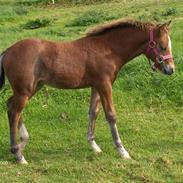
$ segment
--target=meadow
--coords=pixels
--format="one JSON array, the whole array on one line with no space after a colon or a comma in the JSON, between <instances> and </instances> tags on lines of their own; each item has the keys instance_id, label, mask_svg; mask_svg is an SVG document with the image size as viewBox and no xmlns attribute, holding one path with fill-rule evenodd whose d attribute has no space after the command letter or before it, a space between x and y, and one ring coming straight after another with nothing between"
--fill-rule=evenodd
<instances>
[{"instance_id":1,"label":"meadow","mask_svg":"<svg viewBox=\"0 0 183 183\"><path fill-rule=\"evenodd\" d=\"M23 113L25 123L30 135L30 139L24 153L29 165L23 166L17 165L10 151L9 142L9 129L6 111L6 101L12 92L7 80L4 88L0 92L0 182L4 183L15 182L44 183L48 182L89 183L136 183L140 182L161 183L183 183L183 59L183 1L179 0L90 0L56 0L54 5L48 0L0 0L0 53L18 40L31 37L59 41L68 41L82 37L87 30L96 25L120 18L130 18L140 20L163 22L172 20L170 36L171 36L174 59L176 66L176 72L171 76L166 76L151 70L145 57L141 56L128 63L121 71L113 87L113 94L117 118L118 129L126 148L132 157L132 161L120 158L113 144L110 132L102 110L97 120L96 127L96 141L103 151L100 155L94 154L87 143L86 136L88 121L88 111L90 95L90 89L72 90L60 90L52 88L46 86L32 98Z\"/></svg>"}]
</instances>

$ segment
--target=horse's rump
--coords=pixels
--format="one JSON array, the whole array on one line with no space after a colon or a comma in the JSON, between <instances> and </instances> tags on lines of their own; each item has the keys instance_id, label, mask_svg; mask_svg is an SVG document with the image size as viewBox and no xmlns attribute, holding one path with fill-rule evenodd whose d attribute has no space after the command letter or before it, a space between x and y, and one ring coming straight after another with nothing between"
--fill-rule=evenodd
<instances>
[{"instance_id":1,"label":"horse's rump","mask_svg":"<svg viewBox=\"0 0 183 183\"><path fill-rule=\"evenodd\" d=\"M2 88L5 82L4 71L2 62L3 60L3 55L0 55L0 90Z\"/></svg>"}]
</instances>

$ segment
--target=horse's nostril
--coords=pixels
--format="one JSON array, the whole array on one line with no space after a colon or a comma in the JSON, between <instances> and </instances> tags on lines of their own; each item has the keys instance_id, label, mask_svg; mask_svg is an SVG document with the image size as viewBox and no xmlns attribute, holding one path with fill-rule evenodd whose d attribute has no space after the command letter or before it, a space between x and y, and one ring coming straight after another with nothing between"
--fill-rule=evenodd
<instances>
[{"instance_id":1,"label":"horse's nostril","mask_svg":"<svg viewBox=\"0 0 183 183\"><path fill-rule=\"evenodd\" d=\"M171 67L170 70L171 74L173 74L175 70L174 67Z\"/></svg>"},{"instance_id":2,"label":"horse's nostril","mask_svg":"<svg viewBox=\"0 0 183 183\"><path fill-rule=\"evenodd\" d=\"M173 68L168 68L170 69L165 69L165 73L169 75L173 74L174 70Z\"/></svg>"},{"instance_id":3,"label":"horse's nostril","mask_svg":"<svg viewBox=\"0 0 183 183\"><path fill-rule=\"evenodd\" d=\"M169 68L169 72L170 74L173 73L173 69L171 68Z\"/></svg>"},{"instance_id":4,"label":"horse's nostril","mask_svg":"<svg viewBox=\"0 0 183 183\"><path fill-rule=\"evenodd\" d=\"M174 68L170 67L166 67L163 69L163 73L169 75L173 74L174 72Z\"/></svg>"}]
</instances>

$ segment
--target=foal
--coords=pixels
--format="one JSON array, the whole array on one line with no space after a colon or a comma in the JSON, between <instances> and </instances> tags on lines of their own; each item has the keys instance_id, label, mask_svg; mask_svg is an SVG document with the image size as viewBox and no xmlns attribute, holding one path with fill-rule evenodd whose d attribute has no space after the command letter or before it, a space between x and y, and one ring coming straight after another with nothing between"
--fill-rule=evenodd
<instances>
[{"instance_id":1,"label":"foal","mask_svg":"<svg viewBox=\"0 0 183 183\"><path fill-rule=\"evenodd\" d=\"M122 157L127 158L131 158L123 146L117 130L115 110L114 111L112 96L112 85L116 78L118 73L124 64L141 54L145 54L151 63L154 70L158 69L162 73L170 75L174 72L174 64L171 52L171 42L168 33L168 27L170 22L164 24L144 23L138 21L126 20L119 20L111 23L100 26L87 33L85 37L71 42L54 42L38 39L28 39L17 42L6 50L0 57L0 88L2 88L4 81L4 74L6 75L13 90L13 94L9 99L7 103L10 129L10 135L11 151L15 156L18 163L23 164L27 163L22 154L22 152L28 140L28 133L23 122L21 115L22 111L31 97L45 84L58 88L67 89L74 89L91 87L91 97L89 113L89 121L87 137L90 145L95 152L101 152L100 148L96 143L94 138L95 122L98 113L99 103L101 102L105 113L106 119L109 123L113 139L117 149ZM21 143L17 145L17 133L19 129Z\"/></svg>"}]
</instances>

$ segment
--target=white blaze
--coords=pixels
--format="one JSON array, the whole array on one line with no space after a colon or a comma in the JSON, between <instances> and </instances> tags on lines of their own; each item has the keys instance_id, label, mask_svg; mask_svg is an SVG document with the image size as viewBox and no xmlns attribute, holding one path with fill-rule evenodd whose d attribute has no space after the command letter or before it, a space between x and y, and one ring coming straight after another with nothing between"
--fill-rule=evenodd
<instances>
[{"instance_id":1,"label":"white blaze","mask_svg":"<svg viewBox=\"0 0 183 183\"><path fill-rule=\"evenodd\" d=\"M171 41L170 37L168 35L168 46L171 54L172 54L172 50Z\"/></svg>"},{"instance_id":2,"label":"white blaze","mask_svg":"<svg viewBox=\"0 0 183 183\"><path fill-rule=\"evenodd\" d=\"M168 45L171 56L172 54L172 49L171 40L169 36L168 37ZM173 71L175 71L175 67L174 63L172 63L170 64L173 69Z\"/></svg>"}]
</instances>

